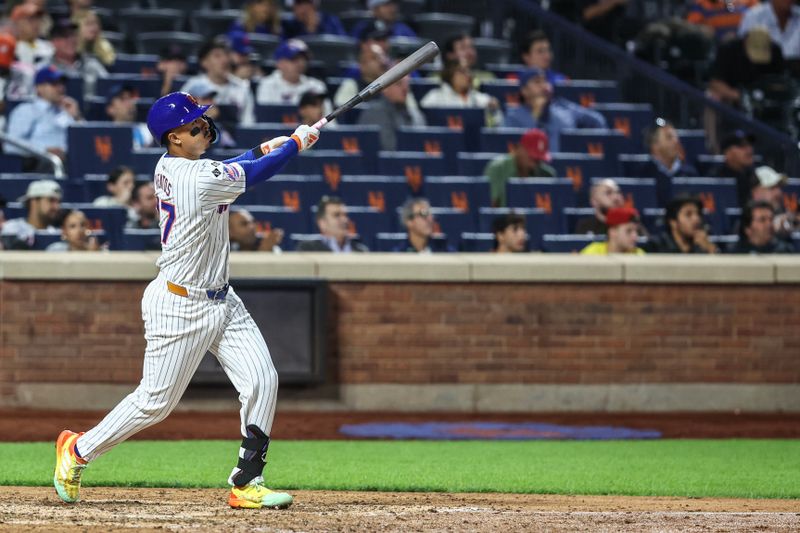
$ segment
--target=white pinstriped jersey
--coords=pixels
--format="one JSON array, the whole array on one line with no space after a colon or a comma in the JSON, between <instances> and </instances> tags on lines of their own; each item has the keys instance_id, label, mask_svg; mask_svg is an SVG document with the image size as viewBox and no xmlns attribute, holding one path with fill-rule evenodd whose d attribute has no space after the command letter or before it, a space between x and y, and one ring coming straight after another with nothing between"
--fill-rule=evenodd
<instances>
[{"instance_id":1,"label":"white pinstriped jersey","mask_svg":"<svg viewBox=\"0 0 800 533\"><path fill-rule=\"evenodd\" d=\"M165 154L159 161L154 171L154 183L160 214L159 226L161 230L162 252L156 264L168 280L179 285L201 289L216 289L228 283L229 271L229 232L228 228L229 206L246 189L245 172L238 163L227 164L209 159L190 160Z\"/></svg>"}]
</instances>

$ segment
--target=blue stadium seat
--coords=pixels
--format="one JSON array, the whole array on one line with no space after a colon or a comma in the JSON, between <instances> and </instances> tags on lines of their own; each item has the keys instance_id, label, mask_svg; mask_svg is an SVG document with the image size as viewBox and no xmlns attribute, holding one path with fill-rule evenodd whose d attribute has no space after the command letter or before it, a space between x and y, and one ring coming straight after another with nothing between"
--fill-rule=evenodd
<instances>
[{"instance_id":1,"label":"blue stadium seat","mask_svg":"<svg viewBox=\"0 0 800 533\"><path fill-rule=\"evenodd\" d=\"M410 89L418 103L430 90L431 90L440 86L440 82L438 80L420 77L410 79Z\"/></svg>"},{"instance_id":2,"label":"blue stadium seat","mask_svg":"<svg viewBox=\"0 0 800 533\"><path fill-rule=\"evenodd\" d=\"M716 155L704 154L697 157L696 162L696 168L701 175L716 175L718 169L724 165L724 155Z\"/></svg>"},{"instance_id":3,"label":"blue stadium seat","mask_svg":"<svg viewBox=\"0 0 800 533\"><path fill-rule=\"evenodd\" d=\"M256 103L254 111L255 111L256 122L279 123L285 124L293 130L299 123L299 117L297 105L271 104L260 104Z\"/></svg>"},{"instance_id":4,"label":"blue stadium seat","mask_svg":"<svg viewBox=\"0 0 800 533\"><path fill-rule=\"evenodd\" d=\"M783 199L785 210L797 212L800 205L800 178L789 178L786 184L783 188Z\"/></svg>"},{"instance_id":5,"label":"blue stadium seat","mask_svg":"<svg viewBox=\"0 0 800 533\"><path fill-rule=\"evenodd\" d=\"M587 107L594 105L596 103L612 103L621 101L619 89L617 82L613 81L581 80L569 80L554 84L554 95L578 103Z\"/></svg>"},{"instance_id":6,"label":"blue stadium seat","mask_svg":"<svg viewBox=\"0 0 800 533\"><path fill-rule=\"evenodd\" d=\"M640 211L646 208L653 208L658 207L656 180L653 178L643 178L613 177L620 188L627 205L634 207ZM593 183L603 178L593 178L591 183Z\"/></svg>"},{"instance_id":7,"label":"blue stadium seat","mask_svg":"<svg viewBox=\"0 0 800 533\"><path fill-rule=\"evenodd\" d=\"M381 212L394 213L396 208L400 206L411 194L407 181L404 177L392 176L373 176L344 176L339 185L338 194L347 205L362 206L370 206Z\"/></svg>"},{"instance_id":8,"label":"blue stadium seat","mask_svg":"<svg viewBox=\"0 0 800 533\"><path fill-rule=\"evenodd\" d=\"M236 205L243 205L248 204L287 208L299 212L305 212L317 203L326 190L326 187L321 176L280 174L272 178L267 182L252 187L237 199Z\"/></svg>"},{"instance_id":9,"label":"blue stadium seat","mask_svg":"<svg viewBox=\"0 0 800 533\"><path fill-rule=\"evenodd\" d=\"M402 126L397 129L397 151L412 151L444 156L447 167L447 172L453 174L457 172L457 153L465 150L464 136L462 132L443 127L427 126Z\"/></svg>"},{"instance_id":10,"label":"blue stadium seat","mask_svg":"<svg viewBox=\"0 0 800 533\"><path fill-rule=\"evenodd\" d=\"M127 164L133 169L136 174L145 174L152 175L156 164L161 157L166 151L162 148L147 148L134 151L128 150L130 155L130 159ZM83 174L90 173L98 173L96 172L86 172ZM127 163L120 162L117 164L125 164Z\"/></svg>"},{"instance_id":11,"label":"blue stadium seat","mask_svg":"<svg viewBox=\"0 0 800 533\"><path fill-rule=\"evenodd\" d=\"M36 230L32 250L42 251L46 249L50 245L61 240L61 232L55 233L47 231Z\"/></svg>"},{"instance_id":12,"label":"blue stadium seat","mask_svg":"<svg viewBox=\"0 0 800 533\"><path fill-rule=\"evenodd\" d=\"M705 218L710 225L714 234L726 234L729 228L725 228L725 209L731 207L738 207L736 180L732 178L701 178L672 178L672 190L673 196L687 194L700 197L703 202Z\"/></svg>"},{"instance_id":13,"label":"blue stadium seat","mask_svg":"<svg viewBox=\"0 0 800 533\"><path fill-rule=\"evenodd\" d=\"M510 153L519 142L521 137L527 130L524 128L509 128L504 127L500 128L481 128L480 148L481 152Z\"/></svg>"},{"instance_id":14,"label":"blue stadium seat","mask_svg":"<svg viewBox=\"0 0 800 533\"><path fill-rule=\"evenodd\" d=\"M578 220L585 218L594 216L594 207L569 207L562 210L562 216L566 224L566 233L574 235Z\"/></svg>"},{"instance_id":15,"label":"blue stadium seat","mask_svg":"<svg viewBox=\"0 0 800 533\"><path fill-rule=\"evenodd\" d=\"M561 131L559 152L571 152L584 153L603 156L608 163L616 165L617 157L620 153L631 152L634 147L634 142L618 131L599 129L572 129Z\"/></svg>"},{"instance_id":16,"label":"blue stadium seat","mask_svg":"<svg viewBox=\"0 0 800 533\"><path fill-rule=\"evenodd\" d=\"M375 251L382 252L390 252L394 250L394 248L405 242L407 238L407 234L404 232L386 232L382 233L377 233L375 237Z\"/></svg>"},{"instance_id":17,"label":"blue stadium seat","mask_svg":"<svg viewBox=\"0 0 800 533\"><path fill-rule=\"evenodd\" d=\"M552 253L579 253L585 247L592 242L605 240L605 236L587 235L553 234L547 234L542 236L542 251Z\"/></svg>"},{"instance_id":18,"label":"blue stadium seat","mask_svg":"<svg viewBox=\"0 0 800 533\"><path fill-rule=\"evenodd\" d=\"M485 207L479 209L478 231L484 233L492 233L492 222L496 217L506 215L513 212L526 218L526 230L529 235L528 246L529 250L537 250L541 249L541 239L543 234L560 232L561 224L561 217L541 208L495 208Z\"/></svg>"},{"instance_id":19,"label":"blue stadium seat","mask_svg":"<svg viewBox=\"0 0 800 533\"><path fill-rule=\"evenodd\" d=\"M485 176L484 172L487 164L499 155L498 153L480 152L459 152L457 155L457 171L459 175L470 176Z\"/></svg>"},{"instance_id":20,"label":"blue stadium seat","mask_svg":"<svg viewBox=\"0 0 800 533\"><path fill-rule=\"evenodd\" d=\"M23 157L19 155L0 153L0 173L21 173L22 169Z\"/></svg>"},{"instance_id":21,"label":"blue stadium seat","mask_svg":"<svg viewBox=\"0 0 800 533\"><path fill-rule=\"evenodd\" d=\"M131 163L131 151L133 143L132 128L128 125L116 125L98 122L86 122L72 125L68 128L67 143L69 156L67 162L68 174L74 176L97 173L107 173L118 165Z\"/></svg>"},{"instance_id":22,"label":"blue stadium seat","mask_svg":"<svg viewBox=\"0 0 800 533\"><path fill-rule=\"evenodd\" d=\"M450 129L463 132L465 145L468 151L476 151L480 149L480 131L485 122L485 113L483 109L465 108L458 108L431 107L421 109L425 115L428 125L448 127Z\"/></svg>"},{"instance_id":23,"label":"blue stadium seat","mask_svg":"<svg viewBox=\"0 0 800 533\"><path fill-rule=\"evenodd\" d=\"M687 161L693 164L697 160L700 155L705 155L707 151L706 144L706 134L704 130L677 130L677 134L684 149L685 153L685 157Z\"/></svg>"},{"instance_id":24,"label":"blue stadium seat","mask_svg":"<svg viewBox=\"0 0 800 533\"><path fill-rule=\"evenodd\" d=\"M508 105L520 105L520 90L518 80L496 79L498 80L484 81L480 86L480 90L496 98L504 108Z\"/></svg>"},{"instance_id":25,"label":"blue stadium seat","mask_svg":"<svg viewBox=\"0 0 800 533\"><path fill-rule=\"evenodd\" d=\"M433 207L448 207L458 209L464 212L476 213L478 208L490 206L489 182L482 177L446 176L444 177L431 177L427 178L423 187L422 195L427 198Z\"/></svg>"},{"instance_id":26,"label":"blue stadium seat","mask_svg":"<svg viewBox=\"0 0 800 533\"><path fill-rule=\"evenodd\" d=\"M125 228L123 232L122 239L121 250L132 251L161 251L161 230L157 228L149 229Z\"/></svg>"},{"instance_id":27,"label":"blue stadium seat","mask_svg":"<svg viewBox=\"0 0 800 533\"><path fill-rule=\"evenodd\" d=\"M494 246L494 234L490 233L472 232L466 232L461 234L460 239L460 244L459 251L470 253L479 252L489 252L493 250Z\"/></svg>"},{"instance_id":28,"label":"blue stadium seat","mask_svg":"<svg viewBox=\"0 0 800 533\"><path fill-rule=\"evenodd\" d=\"M449 174L444 156L420 152L380 151L378 157L378 173L384 175L401 175L406 177L409 186L415 195L420 194L424 186L425 179L430 176L441 176Z\"/></svg>"},{"instance_id":29,"label":"blue stadium seat","mask_svg":"<svg viewBox=\"0 0 800 533\"><path fill-rule=\"evenodd\" d=\"M644 146L644 132L654 124L654 115L652 106L648 104L602 103L598 103L592 108L604 115L610 128L621 132L626 137L630 139L635 147L645 150L648 148Z\"/></svg>"},{"instance_id":30,"label":"blue stadium seat","mask_svg":"<svg viewBox=\"0 0 800 533\"><path fill-rule=\"evenodd\" d=\"M162 82L160 78L156 76L144 76L137 74L111 74L107 77L103 78L98 78L95 87L95 95L99 97L106 98L113 87L117 85L128 85L137 90L140 97L157 98L161 96L161 90Z\"/></svg>"},{"instance_id":31,"label":"blue stadium seat","mask_svg":"<svg viewBox=\"0 0 800 533\"><path fill-rule=\"evenodd\" d=\"M616 170L616 164L608 162L604 157L582 153L575 153L563 152L552 154L551 166L556 170L558 176L566 177L572 181L577 203L584 204L588 202L588 180L592 177L604 177L614 175Z\"/></svg>"},{"instance_id":32,"label":"blue stadium seat","mask_svg":"<svg viewBox=\"0 0 800 533\"><path fill-rule=\"evenodd\" d=\"M646 208L640 211L640 215L642 223L650 234L657 234L665 231L665 208Z\"/></svg>"},{"instance_id":33,"label":"blue stadium seat","mask_svg":"<svg viewBox=\"0 0 800 533\"><path fill-rule=\"evenodd\" d=\"M739 228L739 224L742 212L742 209L738 207L730 207L724 209L724 226L729 233L735 233Z\"/></svg>"},{"instance_id":34,"label":"blue stadium seat","mask_svg":"<svg viewBox=\"0 0 800 533\"><path fill-rule=\"evenodd\" d=\"M300 174L309 174L322 175L328 182L332 183L344 176L374 173L376 169L368 166L368 160L362 157L360 153L346 152L342 150L322 150L315 149L302 153L296 160L296 166Z\"/></svg>"},{"instance_id":35,"label":"blue stadium seat","mask_svg":"<svg viewBox=\"0 0 800 533\"><path fill-rule=\"evenodd\" d=\"M239 208L248 210L256 221L257 231L262 232L269 231L274 228L279 228L284 230L285 234L300 233L309 233L311 228L307 212L303 211L297 211L291 207L277 206L264 206L240 205Z\"/></svg>"},{"instance_id":36,"label":"blue stadium seat","mask_svg":"<svg viewBox=\"0 0 800 533\"><path fill-rule=\"evenodd\" d=\"M650 154L643 153L631 154L624 153L617 156L620 171L623 176L632 177L641 176L645 166L650 160Z\"/></svg>"},{"instance_id":37,"label":"blue stadium seat","mask_svg":"<svg viewBox=\"0 0 800 533\"><path fill-rule=\"evenodd\" d=\"M455 249L458 249L460 236L464 232L475 232L477 229L476 218L470 213L466 213L458 209L446 207L431 207L431 211L434 216L434 231L437 233L443 233L447 239L448 245Z\"/></svg>"},{"instance_id":38,"label":"blue stadium seat","mask_svg":"<svg viewBox=\"0 0 800 533\"><path fill-rule=\"evenodd\" d=\"M551 214L554 218L559 219L564 207L575 207L575 194L572 181L565 178L512 178L506 183L507 205L512 208L540 208ZM561 220L558 231L562 232L566 230L566 222Z\"/></svg>"},{"instance_id":39,"label":"blue stadium seat","mask_svg":"<svg viewBox=\"0 0 800 533\"><path fill-rule=\"evenodd\" d=\"M111 72L116 74L156 75L156 67L159 60L158 55L140 54L117 54L114 63L111 68Z\"/></svg>"},{"instance_id":40,"label":"blue stadium seat","mask_svg":"<svg viewBox=\"0 0 800 533\"><path fill-rule=\"evenodd\" d=\"M800 232L793 232L791 236L792 242L794 246L796 252L800 253Z\"/></svg>"}]
</instances>

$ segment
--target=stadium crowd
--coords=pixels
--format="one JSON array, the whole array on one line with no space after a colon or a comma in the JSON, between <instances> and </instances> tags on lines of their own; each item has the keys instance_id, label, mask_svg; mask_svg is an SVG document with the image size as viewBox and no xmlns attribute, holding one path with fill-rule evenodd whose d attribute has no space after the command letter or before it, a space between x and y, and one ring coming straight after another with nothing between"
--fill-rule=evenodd
<instances>
[{"instance_id":1,"label":"stadium crowd","mask_svg":"<svg viewBox=\"0 0 800 533\"><path fill-rule=\"evenodd\" d=\"M291 122L312 123L349 99L424 40L435 39L443 49L440 62L407 77L349 115L326 126L321 138L340 132L341 146L320 148L320 162L305 169L302 157L294 174L305 186L302 200L295 201L296 190L283 185L280 200L245 194L229 217L233 251L432 252L473 251L578 251L587 254L628 253L796 253L800 248L800 220L797 216L798 181L761 162L753 135L740 129L720 133L715 154L688 145L696 131L680 129L651 108L625 114L617 92L604 102L599 95L569 89L578 82L558 62L547 33L535 27L518 28L503 40L480 37L480 23L445 14L433 25L424 1L217 0L199 3L218 23L174 8L178 3L72 0L67 3L28 0L8 3L0 31L0 92L3 98L3 128L7 135L78 169L69 129L101 122L130 129L132 153L156 153L160 140L152 137L141 115L155 98L178 89L192 94L201 103L213 103L212 116L220 130L218 149L247 150L254 130L288 129ZM54 181L49 161L7 141L0 162L0 242L4 249L90 250L157 249L159 206L146 166L114 164L102 181L86 173ZM747 109L755 82L777 76L790 79L800 57L800 7L787 0L696 0L681 3L684 17L677 22L674 2L655 2L655 11L639 0L551 1L550 8L614 43L636 42L640 52L661 23L671 34L700 35L715 53L701 80L710 98ZM173 32L145 47L146 35L133 22ZM352 170L341 167L355 155L364 160ZM112 223L98 209L124 213ZM11 195L11 183L25 186L24 194ZM374 151L364 146L370 134L375 136ZM422 8L415 16L406 13L412 4ZM120 239L110 238L117 222ZM435 158L438 168L425 166Z\"/></svg>"}]
</instances>

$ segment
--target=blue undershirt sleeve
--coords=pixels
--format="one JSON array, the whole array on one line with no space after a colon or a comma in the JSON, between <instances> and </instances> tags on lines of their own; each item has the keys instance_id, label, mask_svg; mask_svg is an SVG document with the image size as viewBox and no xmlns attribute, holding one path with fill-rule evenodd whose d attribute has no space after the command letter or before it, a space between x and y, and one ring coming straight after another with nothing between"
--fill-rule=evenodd
<instances>
[{"instance_id":1,"label":"blue undershirt sleeve","mask_svg":"<svg viewBox=\"0 0 800 533\"><path fill-rule=\"evenodd\" d=\"M293 139L284 143L282 146L259 158L250 160L242 159L236 161L242 168L245 171L246 183L247 188L267 180L276 174L283 168L290 158L298 153L298 145Z\"/></svg>"}]
</instances>

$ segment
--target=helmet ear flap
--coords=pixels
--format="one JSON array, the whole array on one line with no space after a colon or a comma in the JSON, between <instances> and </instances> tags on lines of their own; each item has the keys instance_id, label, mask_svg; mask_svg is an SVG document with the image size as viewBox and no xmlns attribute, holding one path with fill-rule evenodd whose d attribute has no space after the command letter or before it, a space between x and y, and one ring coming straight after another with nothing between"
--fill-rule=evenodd
<instances>
[{"instance_id":1,"label":"helmet ear flap","mask_svg":"<svg viewBox=\"0 0 800 533\"><path fill-rule=\"evenodd\" d=\"M214 122L208 115L205 114L201 117L206 120L210 128L212 138L211 140L211 144L216 144L220 138L219 131Z\"/></svg>"}]
</instances>

